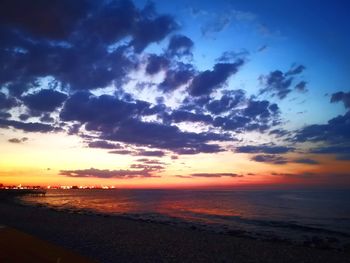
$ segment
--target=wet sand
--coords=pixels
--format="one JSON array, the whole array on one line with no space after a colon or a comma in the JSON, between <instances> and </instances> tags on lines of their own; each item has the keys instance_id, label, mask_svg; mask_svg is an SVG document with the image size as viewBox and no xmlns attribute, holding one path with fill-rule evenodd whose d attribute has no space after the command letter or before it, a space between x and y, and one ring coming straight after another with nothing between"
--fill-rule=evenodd
<instances>
[{"instance_id":1,"label":"wet sand","mask_svg":"<svg viewBox=\"0 0 350 263\"><path fill-rule=\"evenodd\" d=\"M350 253L347 251L323 250L315 248L297 246L279 242L265 241L207 232L196 229L188 229L165 224L141 221L103 215L71 213L48 209L1 202L0 207L0 224L7 225L51 243L61 246L74 252L100 262L237 262L241 263L256 262L283 262L287 263L304 262L334 262L341 263L350 262Z\"/></svg>"}]
</instances>

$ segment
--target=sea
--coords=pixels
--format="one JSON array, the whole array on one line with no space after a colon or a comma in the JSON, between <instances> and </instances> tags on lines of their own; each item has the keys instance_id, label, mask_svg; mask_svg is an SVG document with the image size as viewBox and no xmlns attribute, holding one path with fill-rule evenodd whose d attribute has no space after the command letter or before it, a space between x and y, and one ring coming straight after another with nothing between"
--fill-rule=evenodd
<instances>
[{"instance_id":1,"label":"sea","mask_svg":"<svg viewBox=\"0 0 350 263\"><path fill-rule=\"evenodd\" d=\"M350 190L322 190L318 189L290 190L258 190L254 189L234 190L170 190L112 189L106 190L102 189L76 190L48 190L45 197L27 196L22 198L22 202L32 205L42 206L75 213L87 213L96 215L126 217L132 219L162 223L225 234L277 241L282 241L316 247L341 249L345 247L350 247Z\"/></svg>"}]
</instances>

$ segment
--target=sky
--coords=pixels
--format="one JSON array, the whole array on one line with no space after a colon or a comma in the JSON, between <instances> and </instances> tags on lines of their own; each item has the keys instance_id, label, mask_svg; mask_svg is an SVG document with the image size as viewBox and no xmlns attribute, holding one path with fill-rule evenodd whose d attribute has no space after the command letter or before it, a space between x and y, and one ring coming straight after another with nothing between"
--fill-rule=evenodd
<instances>
[{"instance_id":1,"label":"sky","mask_svg":"<svg viewBox=\"0 0 350 263\"><path fill-rule=\"evenodd\" d=\"M45 1L3 0L0 4L0 183L16 185L107 185L126 188L219 187L261 186L350 187L350 39L349 16L350 4L346 0L326 1L307 0L299 3L290 0L184 1L124 1L60 0Z\"/></svg>"}]
</instances>

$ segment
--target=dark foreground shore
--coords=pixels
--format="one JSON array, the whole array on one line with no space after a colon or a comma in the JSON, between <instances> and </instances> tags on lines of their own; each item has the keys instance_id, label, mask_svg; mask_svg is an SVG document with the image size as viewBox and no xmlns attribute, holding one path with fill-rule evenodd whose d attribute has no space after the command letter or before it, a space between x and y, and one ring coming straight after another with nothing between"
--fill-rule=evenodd
<instances>
[{"instance_id":1,"label":"dark foreground shore","mask_svg":"<svg viewBox=\"0 0 350 263\"><path fill-rule=\"evenodd\" d=\"M291 245L278 242L264 241L207 232L194 229L187 229L169 225L134 220L115 217L109 217L101 215L69 213L50 209L19 205L4 201L0 205L0 224L6 225L71 250L99 262L240 262L283 262L287 263L304 262L335 262L339 263L350 262L350 253L331 250L325 250Z\"/></svg>"}]
</instances>

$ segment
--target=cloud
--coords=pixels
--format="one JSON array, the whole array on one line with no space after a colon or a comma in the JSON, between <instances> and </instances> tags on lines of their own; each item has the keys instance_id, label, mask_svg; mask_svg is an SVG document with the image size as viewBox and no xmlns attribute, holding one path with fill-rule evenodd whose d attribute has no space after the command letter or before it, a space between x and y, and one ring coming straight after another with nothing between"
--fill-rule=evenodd
<instances>
[{"instance_id":1,"label":"cloud","mask_svg":"<svg viewBox=\"0 0 350 263\"><path fill-rule=\"evenodd\" d=\"M165 117L165 121L170 123L175 122L173 123L186 122L200 122L210 124L213 122L213 119L211 115L205 114L196 114L188 111L180 110L174 110L170 115L166 115Z\"/></svg>"},{"instance_id":2,"label":"cloud","mask_svg":"<svg viewBox=\"0 0 350 263\"><path fill-rule=\"evenodd\" d=\"M28 3L18 0L10 1L6 0L1 9L1 32L3 40L0 44L1 67L3 71L0 80L0 85L6 84L11 95L18 96L36 86L40 79L50 76L60 86L74 90L90 90L105 87L115 83L119 84L124 82L130 70L135 68L136 61L135 56L149 45L161 41L179 27L170 15L160 15L148 5L143 9L139 9L130 0L116 1L100 1L78 0L73 2L65 0L61 1L54 0L48 5L46 1L40 0L33 3Z\"/></svg>"},{"instance_id":3,"label":"cloud","mask_svg":"<svg viewBox=\"0 0 350 263\"><path fill-rule=\"evenodd\" d=\"M148 156L161 157L165 156L166 153L164 151L158 150L140 150L133 154L137 156Z\"/></svg>"},{"instance_id":4,"label":"cloud","mask_svg":"<svg viewBox=\"0 0 350 263\"><path fill-rule=\"evenodd\" d=\"M331 99L331 103L339 102L343 102L345 108L350 108L350 92L345 92L339 91L341 92L334 93L332 94Z\"/></svg>"},{"instance_id":5,"label":"cloud","mask_svg":"<svg viewBox=\"0 0 350 263\"><path fill-rule=\"evenodd\" d=\"M170 150L176 153L187 151L190 151L194 153L207 152L215 152L222 150L214 144L208 144L209 141L227 141L231 140L231 136L224 134L220 134L209 132L196 133L192 132L183 132L178 127L154 122L145 122L133 119L120 123L117 127L119 128L107 129L102 133L101 137L109 140L135 144L156 148Z\"/></svg>"},{"instance_id":6,"label":"cloud","mask_svg":"<svg viewBox=\"0 0 350 263\"><path fill-rule=\"evenodd\" d=\"M131 155L135 153L134 151L130 150L112 150L114 151L109 151L109 153L114 154L127 155Z\"/></svg>"},{"instance_id":7,"label":"cloud","mask_svg":"<svg viewBox=\"0 0 350 263\"><path fill-rule=\"evenodd\" d=\"M130 167L130 168L135 169L143 169L149 171L161 171L165 169L166 168L162 165L157 165L141 164L132 164Z\"/></svg>"},{"instance_id":8,"label":"cloud","mask_svg":"<svg viewBox=\"0 0 350 263\"><path fill-rule=\"evenodd\" d=\"M220 14L212 14L209 18L204 25L201 26L201 31L204 36L210 36L216 33L218 33L222 31L228 27L233 23L236 22L236 23L241 22L254 22L257 20L257 16L253 13L234 9L231 7L227 9L229 11L218 13ZM195 14L199 14L206 15L209 13L202 11L195 11ZM193 10L192 8L192 12L194 15Z\"/></svg>"},{"instance_id":9,"label":"cloud","mask_svg":"<svg viewBox=\"0 0 350 263\"><path fill-rule=\"evenodd\" d=\"M246 59L249 55L250 54L248 50L242 49L242 50L237 52L233 51L227 51L223 52L223 54L217 59L215 60L218 62L231 62L239 59L246 60Z\"/></svg>"},{"instance_id":10,"label":"cloud","mask_svg":"<svg viewBox=\"0 0 350 263\"><path fill-rule=\"evenodd\" d=\"M315 165L319 164L319 162L315 160L307 158L299 158L294 160L295 163L306 164Z\"/></svg>"},{"instance_id":11,"label":"cloud","mask_svg":"<svg viewBox=\"0 0 350 263\"><path fill-rule=\"evenodd\" d=\"M38 132L45 133L55 131L57 131L61 129L47 124L46 124L34 122L27 122L29 123L17 121L12 120L0 119L0 127L5 128L13 127L13 128L25 131L26 132Z\"/></svg>"},{"instance_id":12,"label":"cloud","mask_svg":"<svg viewBox=\"0 0 350 263\"><path fill-rule=\"evenodd\" d=\"M307 82L305 81L300 81L299 83L295 85L295 89L300 92L306 92L308 91L306 86L307 84Z\"/></svg>"},{"instance_id":13,"label":"cloud","mask_svg":"<svg viewBox=\"0 0 350 263\"><path fill-rule=\"evenodd\" d=\"M267 50L268 49L268 45L264 45L260 46L257 50L257 52L263 52Z\"/></svg>"},{"instance_id":14,"label":"cloud","mask_svg":"<svg viewBox=\"0 0 350 263\"><path fill-rule=\"evenodd\" d=\"M81 91L74 94L66 101L60 114L61 121L77 121L81 123L85 123L88 130L93 130L100 131L108 128L122 121L139 116L143 113L146 113L151 110L150 103L143 101L135 101L129 102L122 100L117 97L109 95L94 96L92 93L85 91Z\"/></svg>"},{"instance_id":15,"label":"cloud","mask_svg":"<svg viewBox=\"0 0 350 263\"><path fill-rule=\"evenodd\" d=\"M0 119L7 119L11 118L12 115L10 113L6 112L1 112L0 110Z\"/></svg>"},{"instance_id":16,"label":"cloud","mask_svg":"<svg viewBox=\"0 0 350 263\"><path fill-rule=\"evenodd\" d=\"M213 70L207 70L200 73L193 79L191 84L189 90L190 95L195 96L209 95L215 90L221 87L227 80L230 76L238 72L238 69L245 63L241 58L234 63L219 63L215 64Z\"/></svg>"},{"instance_id":17,"label":"cloud","mask_svg":"<svg viewBox=\"0 0 350 263\"><path fill-rule=\"evenodd\" d=\"M8 142L17 144L22 143L27 141L28 139L27 137L23 137L21 138L12 138L8 140Z\"/></svg>"},{"instance_id":18,"label":"cloud","mask_svg":"<svg viewBox=\"0 0 350 263\"><path fill-rule=\"evenodd\" d=\"M260 94L269 93L273 96L277 96L279 99L283 99L292 91L291 87L296 76L300 75L305 69L304 65L300 65L290 69L290 70L284 73L280 70L276 70L271 72L266 76L260 77L265 87L260 90ZM301 80L295 87L296 90L304 92L306 91L306 82Z\"/></svg>"},{"instance_id":19,"label":"cloud","mask_svg":"<svg viewBox=\"0 0 350 263\"><path fill-rule=\"evenodd\" d=\"M149 170L145 169L139 170L110 170L106 169L100 170L102 169L89 168L91 169L75 170L61 170L59 174L62 175L69 177L90 178L116 178L123 179L139 177L152 177L152 175Z\"/></svg>"},{"instance_id":20,"label":"cloud","mask_svg":"<svg viewBox=\"0 0 350 263\"><path fill-rule=\"evenodd\" d=\"M231 90L233 91L224 92L223 96L219 99L215 99L210 101L206 106L206 107L211 113L216 115L224 113L229 111L233 109L245 100L245 95L244 91L240 90Z\"/></svg>"},{"instance_id":21,"label":"cloud","mask_svg":"<svg viewBox=\"0 0 350 263\"><path fill-rule=\"evenodd\" d=\"M296 66L292 68L284 74L287 76L294 75L302 74L301 73L307 68L304 65L300 65Z\"/></svg>"},{"instance_id":22,"label":"cloud","mask_svg":"<svg viewBox=\"0 0 350 263\"><path fill-rule=\"evenodd\" d=\"M310 149L309 152L315 154L332 154L336 155L336 159L339 160L349 160L350 154L350 147L348 143L344 143L346 144L334 145L329 145Z\"/></svg>"},{"instance_id":23,"label":"cloud","mask_svg":"<svg viewBox=\"0 0 350 263\"><path fill-rule=\"evenodd\" d=\"M47 112L51 112L55 110L57 107L61 106L66 99L67 99L67 95L63 93L54 90L48 89L43 89L38 92L33 94L30 94L22 98L22 100L27 107L32 110Z\"/></svg>"},{"instance_id":24,"label":"cloud","mask_svg":"<svg viewBox=\"0 0 350 263\"><path fill-rule=\"evenodd\" d=\"M2 2L0 14L0 20L1 24L11 27L16 27L29 33L37 36L55 39L65 39L77 25L78 22L87 15L88 10L91 10L92 5L90 5L91 1L81 0L74 1L66 0L54 0L49 3L43 0L40 0L32 2L17 0L4 0Z\"/></svg>"},{"instance_id":25,"label":"cloud","mask_svg":"<svg viewBox=\"0 0 350 263\"><path fill-rule=\"evenodd\" d=\"M160 165L164 165L165 163L160 161L156 159L141 158L136 160L137 162L141 162L145 164Z\"/></svg>"},{"instance_id":26,"label":"cloud","mask_svg":"<svg viewBox=\"0 0 350 263\"><path fill-rule=\"evenodd\" d=\"M199 177L208 178L212 178L229 177L241 177L243 176L235 173L193 173L189 175L176 175L176 177L183 178L194 178Z\"/></svg>"},{"instance_id":27,"label":"cloud","mask_svg":"<svg viewBox=\"0 0 350 263\"><path fill-rule=\"evenodd\" d=\"M177 67L173 69L169 69L166 73L164 80L158 85L158 89L166 93L171 92L183 85L187 84L193 77L194 75L194 70L190 67L186 65L182 65Z\"/></svg>"},{"instance_id":28,"label":"cloud","mask_svg":"<svg viewBox=\"0 0 350 263\"><path fill-rule=\"evenodd\" d=\"M274 135L277 137L283 137L289 135L290 135L290 131L289 131L282 129L278 128L280 129L274 129L269 132L269 134Z\"/></svg>"},{"instance_id":29,"label":"cloud","mask_svg":"<svg viewBox=\"0 0 350 263\"><path fill-rule=\"evenodd\" d=\"M4 93L0 92L0 110L8 110L12 108L17 106L18 104L18 103L15 98L9 97L7 97Z\"/></svg>"},{"instance_id":30,"label":"cloud","mask_svg":"<svg viewBox=\"0 0 350 263\"><path fill-rule=\"evenodd\" d=\"M167 58L163 56L159 56L154 54L151 54L148 58L147 60L146 73L150 74L148 75L153 75L158 73L162 70L165 70L168 66L170 62Z\"/></svg>"},{"instance_id":31,"label":"cloud","mask_svg":"<svg viewBox=\"0 0 350 263\"><path fill-rule=\"evenodd\" d=\"M275 164L282 165L287 163L288 161L287 159L281 156L275 155L271 155L265 154L267 155L257 155L252 157L251 160L258 162L262 162Z\"/></svg>"},{"instance_id":32,"label":"cloud","mask_svg":"<svg viewBox=\"0 0 350 263\"><path fill-rule=\"evenodd\" d=\"M189 38L183 35L173 35L170 40L167 51L170 55L171 56L179 56L177 57L185 56L189 56L193 54L191 52L194 45L193 41Z\"/></svg>"},{"instance_id":33,"label":"cloud","mask_svg":"<svg viewBox=\"0 0 350 263\"><path fill-rule=\"evenodd\" d=\"M189 175L192 177L241 177L243 176L233 173L193 173Z\"/></svg>"},{"instance_id":34,"label":"cloud","mask_svg":"<svg viewBox=\"0 0 350 263\"><path fill-rule=\"evenodd\" d=\"M279 146L259 145L256 146L252 145L246 145L244 146L236 147L235 152L240 153L256 153L275 154L282 154L294 151L294 148L292 147L283 146Z\"/></svg>"},{"instance_id":35,"label":"cloud","mask_svg":"<svg viewBox=\"0 0 350 263\"><path fill-rule=\"evenodd\" d=\"M172 17L167 15L162 15L152 19L146 18L138 21L133 32L133 39L130 44L134 47L136 52L140 52L144 50L150 43L154 42L158 42L164 38L170 33L175 30L179 27Z\"/></svg>"},{"instance_id":36,"label":"cloud","mask_svg":"<svg viewBox=\"0 0 350 263\"><path fill-rule=\"evenodd\" d=\"M304 142L309 141L314 142L318 142L322 141L331 144L344 143L344 142L348 143L350 139L350 111L343 115L340 115L328 121L327 124L318 124L308 125L296 131L295 135L292 138L293 141L300 142Z\"/></svg>"},{"instance_id":37,"label":"cloud","mask_svg":"<svg viewBox=\"0 0 350 263\"><path fill-rule=\"evenodd\" d=\"M94 148L109 149L118 149L123 147L119 144L111 143L107 141L99 140L95 141L93 141L88 143L88 147L90 148Z\"/></svg>"},{"instance_id":38,"label":"cloud","mask_svg":"<svg viewBox=\"0 0 350 263\"><path fill-rule=\"evenodd\" d=\"M49 115L51 114L45 113L41 116L40 120L41 122L48 123L52 123L56 120L54 118Z\"/></svg>"}]
</instances>

